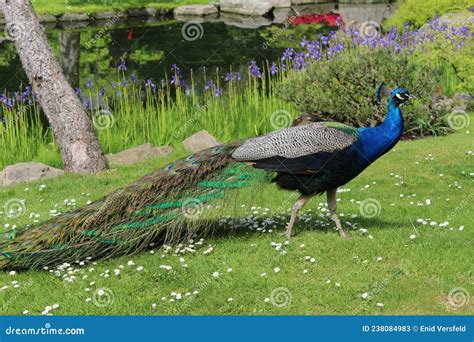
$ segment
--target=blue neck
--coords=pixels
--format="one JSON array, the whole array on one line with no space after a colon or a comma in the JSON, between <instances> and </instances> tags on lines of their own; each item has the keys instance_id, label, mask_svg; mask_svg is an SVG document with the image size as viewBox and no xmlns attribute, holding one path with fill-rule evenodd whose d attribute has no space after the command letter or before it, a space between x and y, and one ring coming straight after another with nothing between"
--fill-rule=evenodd
<instances>
[{"instance_id":1,"label":"blue neck","mask_svg":"<svg viewBox=\"0 0 474 342\"><path fill-rule=\"evenodd\" d=\"M391 99L390 99L386 116L383 123L375 127L367 128L359 128L360 137L357 147L367 161L371 163L387 152L397 143L401 136L403 131L403 120L399 106Z\"/></svg>"}]
</instances>

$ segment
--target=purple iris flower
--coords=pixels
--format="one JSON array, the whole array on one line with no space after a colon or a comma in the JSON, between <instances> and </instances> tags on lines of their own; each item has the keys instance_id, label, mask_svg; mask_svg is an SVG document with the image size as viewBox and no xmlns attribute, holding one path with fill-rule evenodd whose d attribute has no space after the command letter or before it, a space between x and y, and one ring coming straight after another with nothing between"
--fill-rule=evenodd
<instances>
[{"instance_id":1,"label":"purple iris flower","mask_svg":"<svg viewBox=\"0 0 474 342\"><path fill-rule=\"evenodd\" d=\"M24 102L28 99L30 94L31 94L31 88L30 86L26 86L24 91L22 93L22 98Z\"/></svg>"},{"instance_id":2,"label":"purple iris flower","mask_svg":"<svg viewBox=\"0 0 474 342\"><path fill-rule=\"evenodd\" d=\"M251 61L250 65L249 66L251 76L254 77L261 78L261 73L260 69L257 64L256 61Z\"/></svg>"},{"instance_id":3,"label":"purple iris flower","mask_svg":"<svg viewBox=\"0 0 474 342\"><path fill-rule=\"evenodd\" d=\"M295 69L302 69L305 61L305 57L303 52L299 52L295 54L294 59L294 65Z\"/></svg>"},{"instance_id":4,"label":"purple iris flower","mask_svg":"<svg viewBox=\"0 0 474 342\"><path fill-rule=\"evenodd\" d=\"M146 87L150 87L154 89L156 88L156 83L155 85L151 79L148 79L145 84Z\"/></svg>"},{"instance_id":5,"label":"purple iris flower","mask_svg":"<svg viewBox=\"0 0 474 342\"><path fill-rule=\"evenodd\" d=\"M180 69L176 64L172 64L171 69L171 71L175 73L180 74Z\"/></svg>"},{"instance_id":6,"label":"purple iris flower","mask_svg":"<svg viewBox=\"0 0 474 342\"><path fill-rule=\"evenodd\" d=\"M281 60L283 61L288 60L292 60L294 51L293 48L287 48L283 53Z\"/></svg>"},{"instance_id":7,"label":"purple iris flower","mask_svg":"<svg viewBox=\"0 0 474 342\"><path fill-rule=\"evenodd\" d=\"M224 80L225 81L227 82L235 80L234 79L234 75L230 72L228 72L225 77Z\"/></svg>"},{"instance_id":8,"label":"purple iris flower","mask_svg":"<svg viewBox=\"0 0 474 342\"><path fill-rule=\"evenodd\" d=\"M126 64L125 60L122 57L120 63L120 64L118 68L119 73L121 71L126 71L128 70Z\"/></svg>"},{"instance_id":9,"label":"purple iris flower","mask_svg":"<svg viewBox=\"0 0 474 342\"><path fill-rule=\"evenodd\" d=\"M270 67L270 71L271 75L273 75L277 74L278 70L278 67L275 62L273 62Z\"/></svg>"},{"instance_id":10,"label":"purple iris flower","mask_svg":"<svg viewBox=\"0 0 474 342\"><path fill-rule=\"evenodd\" d=\"M218 97L222 95L222 90L221 88L217 88L217 86L214 90L214 97Z\"/></svg>"},{"instance_id":11,"label":"purple iris flower","mask_svg":"<svg viewBox=\"0 0 474 342\"><path fill-rule=\"evenodd\" d=\"M213 81L211 80L207 82L204 88L205 90L209 90L214 89L215 86L214 85Z\"/></svg>"}]
</instances>

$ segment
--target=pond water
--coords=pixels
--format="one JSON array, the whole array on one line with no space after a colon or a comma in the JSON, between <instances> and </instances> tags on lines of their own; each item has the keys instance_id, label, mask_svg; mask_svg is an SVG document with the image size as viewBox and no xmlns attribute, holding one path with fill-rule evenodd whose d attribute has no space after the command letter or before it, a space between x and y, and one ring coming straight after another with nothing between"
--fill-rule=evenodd
<instances>
[{"instance_id":1,"label":"pond water","mask_svg":"<svg viewBox=\"0 0 474 342\"><path fill-rule=\"evenodd\" d=\"M179 21L172 18L158 19L154 18L134 19L112 19L89 23L53 24L44 24L50 44L57 55L72 86L84 86L87 77L97 84L118 80L117 69L123 59L130 75L135 74L138 79L151 79L158 82L171 74L170 70L173 64L178 65L184 77L188 77L192 71L196 82L204 83L203 73L214 76L217 69L222 78L231 67L234 71L245 70L252 59L260 63L278 60L285 48L297 46L302 37L313 38L322 32L337 29L323 22L311 24L285 26L277 22L277 12L274 20L264 19L245 21L240 18L224 17L200 23ZM384 4L356 5L321 4L295 9L296 15L330 13L339 13L346 22L369 20L379 22L393 11L393 5ZM13 91L28 83L12 41L2 39L0 43L0 90Z\"/></svg>"}]
</instances>

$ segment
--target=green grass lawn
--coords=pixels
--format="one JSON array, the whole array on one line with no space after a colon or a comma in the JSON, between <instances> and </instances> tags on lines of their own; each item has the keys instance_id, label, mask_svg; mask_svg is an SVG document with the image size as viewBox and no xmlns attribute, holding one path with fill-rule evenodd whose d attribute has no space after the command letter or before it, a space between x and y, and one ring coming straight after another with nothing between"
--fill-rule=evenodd
<instances>
[{"instance_id":1,"label":"green grass lawn","mask_svg":"<svg viewBox=\"0 0 474 342\"><path fill-rule=\"evenodd\" d=\"M0 305L2 314L20 314L27 309L31 315L41 314L46 306L60 305L49 312L55 315L78 314L134 314L138 315L191 314L468 314L474 313L472 301L463 305L463 295L474 294L472 252L474 243L472 202L474 198L474 145L473 140L474 118L471 114L471 126L448 136L400 143L339 193L339 212L353 239L341 240L326 216L325 197L314 198L305 209L296 226L296 235L287 245L281 236L294 195L278 190L270 184L241 192L231 200L213 203L219 207L211 209L216 219L229 215L251 226L232 231L223 228L221 233L206 238L196 251L178 255L157 246L153 251L83 266L73 265L70 274L61 270L17 272L13 275L0 271ZM27 213L15 220L0 215L0 223L13 225L46 220L52 209L65 210L73 198L78 207L151 171L166 160L156 159L131 167L110 170L97 177L69 176L0 190L0 204L13 198L25 199ZM379 214L372 218L361 216L360 204L369 199L380 202ZM178 151L172 158L182 155L184 151ZM223 225L229 227L230 218Z\"/></svg>"},{"instance_id":2,"label":"green grass lawn","mask_svg":"<svg viewBox=\"0 0 474 342\"><path fill-rule=\"evenodd\" d=\"M75 0L71 1L57 0L32 0L34 8L37 14L51 14L55 15L65 13L92 13L100 11L117 10L125 10L131 8L174 8L183 5L192 4L209 3L209 0L169 0L155 1L155 2L147 0L124 0L107 2L99 0L91 0L83 1Z\"/></svg>"}]
</instances>

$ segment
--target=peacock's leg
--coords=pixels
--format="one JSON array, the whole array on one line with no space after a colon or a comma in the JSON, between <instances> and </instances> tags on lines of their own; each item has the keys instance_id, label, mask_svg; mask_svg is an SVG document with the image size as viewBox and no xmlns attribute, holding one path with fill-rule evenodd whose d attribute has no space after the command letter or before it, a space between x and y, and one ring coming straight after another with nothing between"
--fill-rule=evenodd
<instances>
[{"instance_id":1,"label":"peacock's leg","mask_svg":"<svg viewBox=\"0 0 474 342\"><path fill-rule=\"evenodd\" d=\"M280 234L282 235L289 239L291 238L292 229L295 223L297 215L299 211L307 202L312 196L308 195L301 195L293 206L290 220L288 224L287 229L284 233Z\"/></svg>"},{"instance_id":2,"label":"peacock's leg","mask_svg":"<svg viewBox=\"0 0 474 342\"><path fill-rule=\"evenodd\" d=\"M328 206L332 220L335 222L337 229L339 233L342 238L350 238L346 233L343 228L339 218L336 211L337 207L336 194L337 189L332 189L327 191L327 198Z\"/></svg>"}]
</instances>

